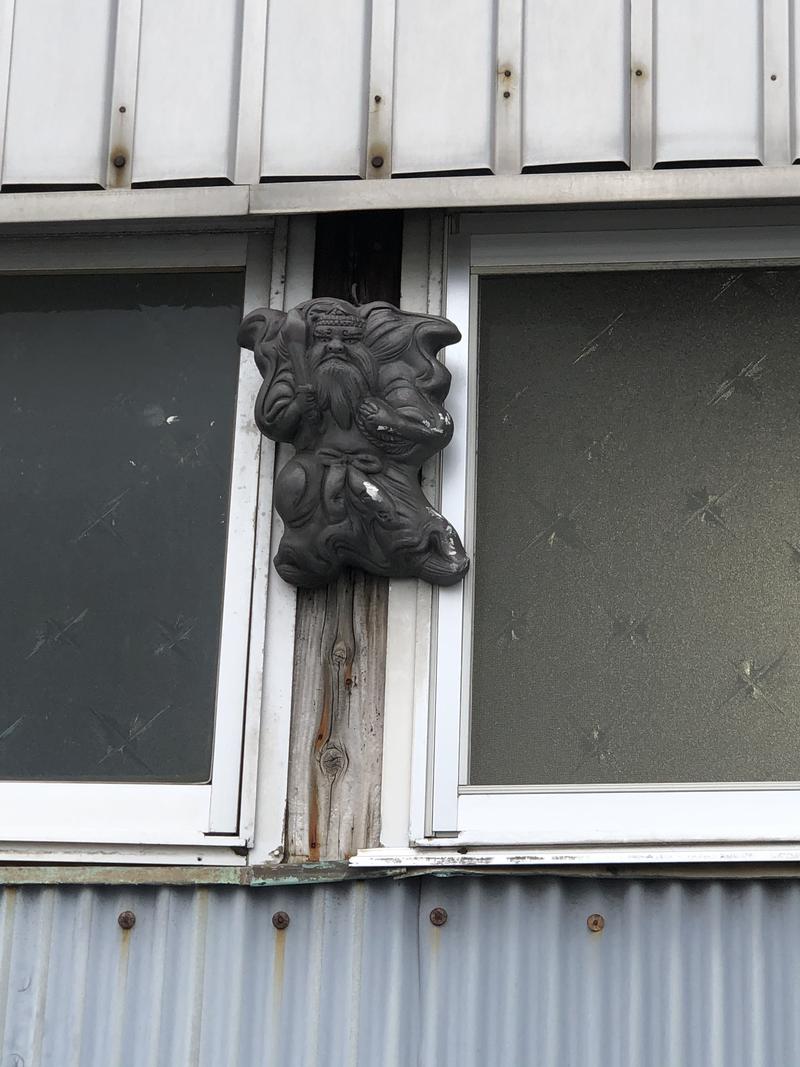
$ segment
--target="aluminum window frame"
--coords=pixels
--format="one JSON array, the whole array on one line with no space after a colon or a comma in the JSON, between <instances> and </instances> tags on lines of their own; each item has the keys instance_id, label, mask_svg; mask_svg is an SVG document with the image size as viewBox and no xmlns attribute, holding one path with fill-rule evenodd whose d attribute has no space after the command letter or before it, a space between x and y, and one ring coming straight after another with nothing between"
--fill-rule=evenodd
<instances>
[{"instance_id":1,"label":"aluminum window frame","mask_svg":"<svg viewBox=\"0 0 800 1067\"><path fill-rule=\"evenodd\" d=\"M264 442L253 421L253 403L261 381L250 352L241 349L236 401L217 680L211 779L207 784L143 783L0 782L0 855L4 858L89 858L93 853L108 861L114 848L130 849L127 855L113 858L157 862L245 862L235 855L253 841L262 687L265 634L251 630L251 604L266 603L269 568L258 565L257 556L269 559L274 448ZM269 302L273 243L267 226L262 233L159 234L142 236L30 238L16 237L0 239L0 274L141 273L232 270L243 273L243 312ZM266 611L252 611L253 623L266 624ZM272 760L279 771L283 756Z\"/></svg>"},{"instance_id":2,"label":"aluminum window frame","mask_svg":"<svg viewBox=\"0 0 800 1067\"><path fill-rule=\"evenodd\" d=\"M433 591L428 603L417 593L414 679L409 696L413 721L409 831L410 853L403 849L396 830L382 837L384 858L369 850L356 859L361 866L384 862L432 862L432 848L441 851L435 862L471 862L454 850L489 850L482 862L590 862L599 855L652 862L681 856L739 860L755 851L769 859L800 856L800 783L715 783L614 787L476 787L463 784L468 761L469 643L473 588L469 576L463 586ZM712 208L702 209L651 209L464 215L451 217L447 243L442 310L462 330L463 340L441 355L454 377L448 404L457 428L454 440L443 455L438 483L442 511L463 531L468 551L473 550L476 434L477 281L482 274L736 266L800 265L800 213L796 208ZM390 593L390 641L387 675L402 652L392 627L410 594L398 582ZM388 810L396 820L397 804L383 791ZM429 650L428 662L420 665L420 648Z\"/></svg>"}]
</instances>

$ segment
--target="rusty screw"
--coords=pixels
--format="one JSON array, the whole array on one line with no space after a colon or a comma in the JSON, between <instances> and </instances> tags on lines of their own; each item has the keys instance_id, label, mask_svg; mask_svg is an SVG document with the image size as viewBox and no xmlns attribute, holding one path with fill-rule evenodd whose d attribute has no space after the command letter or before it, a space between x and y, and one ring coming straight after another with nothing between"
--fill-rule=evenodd
<instances>
[{"instance_id":1,"label":"rusty screw","mask_svg":"<svg viewBox=\"0 0 800 1067\"><path fill-rule=\"evenodd\" d=\"M377 155L372 157L371 162L372 167L376 169L380 169L384 164L384 159L381 155Z\"/></svg>"},{"instance_id":2,"label":"rusty screw","mask_svg":"<svg viewBox=\"0 0 800 1067\"><path fill-rule=\"evenodd\" d=\"M135 925L136 919L135 913L129 910L125 910L118 915L118 925L124 930L130 930Z\"/></svg>"},{"instance_id":3,"label":"rusty screw","mask_svg":"<svg viewBox=\"0 0 800 1067\"><path fill-rule=\"evenodd\" d=\"M506 98L509 98L511 94L510 91L504 91L503 95L505 99Z\"/></svg>"},{"instance_id":4,"label":"rusty screw","mask_svg":"<svg viewBox=\"0 0 800 1067\"><path fill-rule=\"evenodd\" d=\"M635 75L640 78L643 74L643 70L639 68L638 67L635 71Z\"/></svg>"},{"instance_id":5,"label":"rusty screw","mask_svg":"<svg viewBox=\"0 0 800 1067\"><path fill-rule=\"evenodd\" d=\"M112 161L115 168L123 168L126 164L127 161L124 155L119 154L114 157Z\"/></svg>"},{"instance_id":6,"label":"rusty screw","mask_svg":"<svg viewBox=\"0 0 800 1067\"><path fill-rule=\"evenodd\" d=\"M379 95L375 95L374 100L375 103L377 104L381 103L382 99L383 98Z\"/></svg>"},{"instance_id":7,"label":"rusty screw","mask_svg":"<svg viewBox=\"0 0 800 1067\"><path fill-rule=\"evenodd\" d=\"M272 915L272 925L278 930L283 930L287 928L290 922L290 917L286 911L278 911Z\"/></svg>"},{"instance_id":8,"label":"rusty screw","mask_svg":"<svg viewBox=\"0 0 800 1067\"><path fill-rule=\"evenodd\" d=\"M504 76L507 78L511 77L511 70L507 68L504 72Z\"/></svg>"},{"instance_id":9,"label":"rusty screw","mask_svg":"<svg viewBox=\"0 0 800 1067\"><path fill-rule=\"evenodd\" d=\"M435 926L440 927L444 925L447 921L448 917L447 911L442 907L436 907L431 910L429 918L431 923Z\"/></svg>"},{"instance_id":10,"label":"rusty screw","mask_svg":"<svg viewBox=\"0 0 800 1067\"><path fill-rule=\"evenodd\" d=\"M599 932L603 930L605 923L604 916L598 913L593 913L587 917L587 927L592 932Z\"/></svg>"},{"instance_id":11,"label":"rusty screw","mask_svg":"<svg viewBox=\"0 0 800 1067\"><path fill-rule=\"evenodd\" d=\"M123 105L119 107L119 113L123 113L122 114L126 113L126 106Z\"/></svg>"}]
</instances>

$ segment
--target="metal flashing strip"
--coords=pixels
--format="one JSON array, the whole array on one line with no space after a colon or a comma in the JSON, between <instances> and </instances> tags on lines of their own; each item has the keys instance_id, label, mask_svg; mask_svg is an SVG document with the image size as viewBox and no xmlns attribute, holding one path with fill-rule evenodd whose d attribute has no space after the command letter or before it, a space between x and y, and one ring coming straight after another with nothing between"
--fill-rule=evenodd
<instances>
[{"instance_id":1,"label":"metal flashing strip","mask_svg":"<svg viewBox=\"0 0 800 1067\"><path fill-rule=\"evenodd\" d=\"M800 168L791 166L766 168L754 166L595 172L552 173L481 176L444 176L417 178L397 178L384 182L319 181L263 184L251 190L250 212L271 214L414 208L480 208L526 206L614 205L681 202L800 199Z\"/></svg>"},{"instance_id":2,"label":"metal flashing strip","mask_svg":"<svg viewBox=\"0 0 800 1067\"><path fill-rule=\"evenodd\" d=\"M260 184L180 188L18 192L0 194L0 225L169 218L249 217L388 209L485 209L489 208L623 205L800 200L800 168L793 166L769 167L726 167L627 171L404 178L368 182L357 180L282 182Z\"/></svg>"},{"instance_id":3,"label":"metal flashing strip","mask_svg":"<svg viewBox=\"0 0 800 1067\"><path fill-rule=\"evenodd\" d=\"M182 188L48 191L0 193L0 224L146 219L161 218L203 218L247 216L249 211L250 186L210 186L206 187Z\"/></svg>"}]
</instances>

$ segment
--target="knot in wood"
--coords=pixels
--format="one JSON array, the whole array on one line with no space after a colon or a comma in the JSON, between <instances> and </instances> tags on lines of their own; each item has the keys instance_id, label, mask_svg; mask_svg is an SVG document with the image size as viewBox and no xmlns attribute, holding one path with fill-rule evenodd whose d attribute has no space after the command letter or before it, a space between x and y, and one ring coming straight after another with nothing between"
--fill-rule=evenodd
<instances>
[{"instance_id":1,"label":"knot in wood","mask_svg":"<svg viewBox=\"0 0 800 1067\"><path fill-rule=\"evenodd\" d=\"M331 657L333 662L336 667L340 667L348 660L348 647L341 641L337 641L334 645L331 652Z\"/></svg>"},{"instance_id":2,"label":"knot in wood","mask_svg":"<svg viewBox=\"0 0 800 1067\"><path fill-rule=\"evenodd\" d=\"M323 774L331 780L335 779L341 775L346 771L349 761L346 752L340 745L333 743L329 743L323 747L318 756L318 760L320 768Z\"/></svg>"}]
</instances>

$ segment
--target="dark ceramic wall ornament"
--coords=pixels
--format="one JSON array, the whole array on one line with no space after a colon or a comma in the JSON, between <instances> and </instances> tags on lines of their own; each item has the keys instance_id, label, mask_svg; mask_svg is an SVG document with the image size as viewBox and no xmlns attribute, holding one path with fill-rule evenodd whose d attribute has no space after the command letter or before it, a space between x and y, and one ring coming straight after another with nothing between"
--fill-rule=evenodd
<instances>
[{"instance_id":1,"label":"dark ceramic wall ornament","mask_svg":"<svg viewBox=\"0 0 800 1067\"><path fill-rule=\"evenodd\" d=\"M386 302L358 306L333 298L313 298L286 313L266 308L253 311L242 321L239 344L252 350L264 381L257 398L255 417L260 431L275 441L293 443L297 452L277 476L274 502L286 526L275 560L276 571L288 582L303 587L324 586L348 566L390 577L419 577L436 584L451 585L463 578L470 564L456 531L423 495L420 485L420 465L451 441L454 424L442 405L450 385L450 373L435 357L439 349L460 339L458 328L444 318L403 312Z\"/></svg>"}]
</instances>

